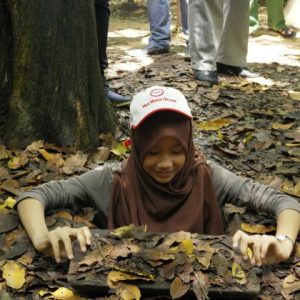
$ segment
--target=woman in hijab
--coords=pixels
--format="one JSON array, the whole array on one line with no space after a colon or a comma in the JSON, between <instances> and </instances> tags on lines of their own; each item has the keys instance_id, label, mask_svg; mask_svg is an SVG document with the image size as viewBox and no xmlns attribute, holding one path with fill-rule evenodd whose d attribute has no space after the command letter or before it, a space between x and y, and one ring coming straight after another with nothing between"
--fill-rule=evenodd
<instances>
[{"instance_id":1,"label":"woman in hijab","mask_svg":"<svg viewBox=\"0 0 300 300\"><path fill-rule=\"evenodd\" d=\"M58 263L63 247L69 259L73 258L71 238L77 238L82 251L86 251L86 247L92 243L92 237L88 227L76 228L67 227L50 230L46 226L44 212L57 208L70 208L74 210L80 207L93 207L97 211L101 227L111 229L130 224L139 225L147 225L148 231L165 232L172 232L181 230L206 234L224 234L223 206L228 202L266 212L277 217L277 226L276 235L248 235L239 229L233 238L233 245L240 250L243 257L247 260L247 248L251 247L253 254L250 262L255 265L286 260L291 255L300 227L300 205L297 200L267 186L262 185L247 178L242 178L211 162L207 162L202 154L194 148L192 136L192 115L184 95L174 88L153 86L135 95L130 106L130 119L132 151L128 159L120 163L107 163L80 176L60 181L49 182L22 194L18 199L16 206L22 222L35 248L41 252L52 251Z\"/></svg>"}]
</instances>

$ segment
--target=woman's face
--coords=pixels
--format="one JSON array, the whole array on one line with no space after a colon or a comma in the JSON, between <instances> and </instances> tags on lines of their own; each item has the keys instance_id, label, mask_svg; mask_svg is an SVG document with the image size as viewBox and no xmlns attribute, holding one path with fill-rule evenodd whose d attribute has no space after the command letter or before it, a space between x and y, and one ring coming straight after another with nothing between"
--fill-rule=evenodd
<instances>
[{"instance_id":1,"label":"woman's face","mask_svg":"<svg viewBox=\"0 0 300 300\"><path fill-rule=\"evenodd\" d=\"M179 141L175 138L170 136L171 137L164 137L151 148L146 154L143 163L143 167L146 173L150 175L153 179L160 183L166 183L170 182L183 167L186 159L186 155L183 147Z\"/></svg>"}]
</instances>

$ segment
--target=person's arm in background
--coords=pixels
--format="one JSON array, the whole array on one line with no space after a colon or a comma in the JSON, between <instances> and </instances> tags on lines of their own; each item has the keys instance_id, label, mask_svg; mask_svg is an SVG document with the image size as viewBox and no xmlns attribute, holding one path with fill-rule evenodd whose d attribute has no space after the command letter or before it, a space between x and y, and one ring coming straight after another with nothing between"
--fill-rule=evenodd
<instances>
[{"instance_id":1,"label":"person's arm in background","mask_svg":"<svg viewBox=\"0 0 300 300\"><path fill-rule=\"evenodd\" d=\"M268 186L260 184L248 178L243 178L236 175L226 169L212 163L210 163L213 170L213 178L218 200L221 207L226 203L230 202L239 206L246 206L259 212L264 212L277 218L277 226L276 235L248 235L240 230L233 236L233 245L239 248L244 258L247 259L247 248L251 248L253 254L251 260L252 265L258 265L279 262L288 259L292 252L296 238L300 229L300 203L295 199L283 193Z\"/></svg>"},{"instance_id":2,"label":"person's arm in background","mask_svg":"<svg viewBox=\"0 0 300 300\"><path fill-rule=\"evenodd\" d=\"M57 261L60 261L60 256L65 252L69 259L73 259L73 254L71 240L75 238L79 242L82 251L86 251L86 245L91 244L91 234L87 227L78 228L64 227L58 227L53 230L48 230L45 219L44 211L50 211L56 208L69 208L75 211L82 207L92 207L106 215L108 205L111 186L111 175L106 166L98 169L88 172L80 176L71 178L67 180L55 181L49 182L21 195L17 201L16 205L21 221L35 248L39 251L46 253L53 253Z\"/></svg>"}]
</instances>

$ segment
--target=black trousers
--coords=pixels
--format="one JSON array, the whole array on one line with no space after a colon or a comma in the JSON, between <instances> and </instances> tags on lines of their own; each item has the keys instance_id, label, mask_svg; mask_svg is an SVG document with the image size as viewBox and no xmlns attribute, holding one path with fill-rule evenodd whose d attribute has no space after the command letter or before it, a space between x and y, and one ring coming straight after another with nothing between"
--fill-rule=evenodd
<instances>
[{"instance_id":1,"label":"black trousers","mask_svg":"<svg viewBox=\"0 0 300 300\"><path fill-rule=\"evenodd\" d=\"M109 24L110 13L109 4L109 0L95 0L96 23L97 29L98 45L99 57L99 61L100 67L102 71L108 66L107 51L106 53L107 47L108 34Z\"/></svg>"}]
</instances>

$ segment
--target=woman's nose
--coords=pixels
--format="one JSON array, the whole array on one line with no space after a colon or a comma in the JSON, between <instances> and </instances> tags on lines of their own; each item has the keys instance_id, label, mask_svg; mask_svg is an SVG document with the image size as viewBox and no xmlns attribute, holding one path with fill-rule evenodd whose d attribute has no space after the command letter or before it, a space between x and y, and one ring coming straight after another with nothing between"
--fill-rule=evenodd
<instances>
[{"instance_id":1,"label":"woman's nose","mask_svg":"<svg viewBox=\"0 0 300 300\"><path fill-rule=\"evenodd\" d=\"M162 168L168 168L172 167L172 160L170 156L165 156L161 157L161 158L157 164L157 167Z\"/></svg>"}]
</instances>

